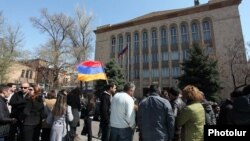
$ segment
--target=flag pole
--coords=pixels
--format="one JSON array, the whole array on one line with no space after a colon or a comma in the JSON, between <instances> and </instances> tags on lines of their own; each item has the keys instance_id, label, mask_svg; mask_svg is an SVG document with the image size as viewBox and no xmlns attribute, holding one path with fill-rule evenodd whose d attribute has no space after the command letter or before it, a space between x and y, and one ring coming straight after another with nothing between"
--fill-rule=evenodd
<instances>
[{"instance_id":1,"label":"flag pole","mask_svg":"<svg viewBox=\"0 0 250 141\"><path fill-rule=\"evenodd\" d=\"M85 81L84 84L85 82L85 95L87 98L88 94L88 82Z\"/></svg>"},{"instance_id":2,"label":"flag pole","mask_svg":"<svg viewBox=\"0 0 250 141\"><path fill-rule=\"evenodd\" d=\"M83 87L83 83L80 79L80 87L82 95L83 98L84 96Z\"/></svg>"},{"instance_id":3,"label":"flag pole","mask_svg":"<svg viewBox=\"0 0 250 141\"><path fill-rule=\"evenodd\" d=\"M127 80L129 83L129 79L130 75L129 77L130 73L129 63L130 57L130 50L129 43L127 44L128 48L127 59L127 69L128 67L127 74Z\"/></svg>"}]
</instances>

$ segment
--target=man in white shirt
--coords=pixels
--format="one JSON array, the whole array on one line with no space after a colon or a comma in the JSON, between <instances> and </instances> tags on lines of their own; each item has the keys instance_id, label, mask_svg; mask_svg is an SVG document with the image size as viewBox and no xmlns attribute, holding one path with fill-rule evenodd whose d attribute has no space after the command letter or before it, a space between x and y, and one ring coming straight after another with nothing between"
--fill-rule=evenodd
<instances>
[{"instance_id":1,"label":"man in white shirt","mask_svg":"<svg viewBox=\"0 0 250 141\"><path fill-rule=\"evenodd\" d=\"M132 97L135 90L135 86L133 83L129 83L124 86L124 92L122 92L116 93L112 99L111 106L111 112L110 121L111 131L110 140L113 141L132 141L133 132L133 128L135 128L135 116L134 105L134 101Z\"/></svg>"}]
</instances>

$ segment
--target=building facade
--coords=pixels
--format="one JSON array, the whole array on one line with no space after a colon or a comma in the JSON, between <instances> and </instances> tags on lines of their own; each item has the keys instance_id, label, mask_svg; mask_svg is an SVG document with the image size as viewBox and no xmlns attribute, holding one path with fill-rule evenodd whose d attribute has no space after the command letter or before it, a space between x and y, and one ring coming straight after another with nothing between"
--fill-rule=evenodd
<instances>
[{"instance_id":1,"label":"building facade","mask_svg":"<svg viewBox=\"0 0 250 141\"><path fill-rule=\"evenodd\" d=\"M49 63L44 60L40 59L30 59L32 60L19 61L15 61L11 62L6 75L6 81L3 82L6 83L14 83L18 85L19 85L23 82L27 82L31 84L37 84L46 90L51 89L51 85L53 82L54 77L53 70L49 65ZM76 86L77 82L76 75L71 68L67 70L64 70L60 72L57 78L58 80L58 86L61 87L71 87Z\"/></svg>"},{"instance_id":2,"label":"building facade","mask_svg":"<svg viewBox=\"0 0 250 141\"><path fill-rule=\"evenodd\" d=\"M136 96L142 96L146 89L152 82L158 82L161 88L175 86L178 84L176 77L180 76L183 72L181 70L181 63L187 59L189 50L193 45L194 43L198 43L208 53L216 57L218 61L219 68L223 67L223 76L221 76L222 84L224 88L222 92L222 97L227 97L232 88L232 79L229 73L229 64L225 63L228 44L234 44L234 39L244 40L243 38L238 7L242 0L210 0L208 3L191 7L180 9L155 12L124 22L112 25L106 25L98 27L95 31L96 35L96 50L95 59L103 61L104 64L114 58L121 67L128 81L134 81L137 87L136 92ZM129 47L125 54L118 55L125 47ZM241 49L245 49L243 45Z\"/></svg>"},{"instance_id":3,"label":"building facade","mask_svg":"<svg viewBox=\"0 0 250 141\"><path fill-rule=\"evenodd\" d=\"M4 83L14 83L19 85L20 84L23 82L27 82L32 84L36 83L36 76L37 74L36 69L33 68L21 62L11 62L10 67L9 67L7 72L8 72L5 77L6 77L6 82Z\"/></svg>"}]
</instances>

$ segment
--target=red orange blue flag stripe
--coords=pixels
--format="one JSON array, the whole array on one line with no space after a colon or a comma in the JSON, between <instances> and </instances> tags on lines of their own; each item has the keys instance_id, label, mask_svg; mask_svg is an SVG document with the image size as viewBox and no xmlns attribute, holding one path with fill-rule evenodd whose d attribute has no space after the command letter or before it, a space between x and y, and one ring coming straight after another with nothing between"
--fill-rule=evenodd
<instances>
[{"instance_id":1,"label":"red orange blue flag stripe","mask_svg":"<svg viewBox=\"0 0 250 141\"><path fill-rule=\"evenodd\" d=\"M99 61L85 61L81 63L77 66L78 76L78 80L83 81L89 81L102 79L103 80L107 80L106 74L105 74L103 69L102 67L102 63Z\"/></svg>"}]
</instances>

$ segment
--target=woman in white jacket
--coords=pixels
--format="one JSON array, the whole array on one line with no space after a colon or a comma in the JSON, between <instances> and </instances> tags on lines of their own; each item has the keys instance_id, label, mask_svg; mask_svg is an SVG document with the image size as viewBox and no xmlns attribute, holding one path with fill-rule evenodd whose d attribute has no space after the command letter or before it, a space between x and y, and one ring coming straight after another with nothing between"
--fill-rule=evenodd
<instances>
[{"instance_id":1,"label":"woman in white jacket","mask_svg":"<svg viewBox=\"0 0 250 141\"><path fill-rule=\"evenodd\" d=\"M47 119L47 124L48 122L51 126L52 125L50 137L50 141L64 141L66 137L67 131L67 127L66 120L71 121L73 120L73 116L71 108L71 106L68 106L67 103L67 92L64 90L63 90L58 93L56 102L52 111L48 116ZM66 118L67 116L67 120Z\"/></svg>"}]
</instances>

